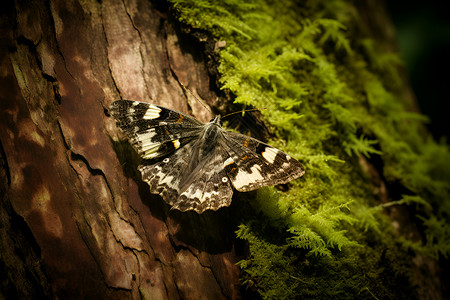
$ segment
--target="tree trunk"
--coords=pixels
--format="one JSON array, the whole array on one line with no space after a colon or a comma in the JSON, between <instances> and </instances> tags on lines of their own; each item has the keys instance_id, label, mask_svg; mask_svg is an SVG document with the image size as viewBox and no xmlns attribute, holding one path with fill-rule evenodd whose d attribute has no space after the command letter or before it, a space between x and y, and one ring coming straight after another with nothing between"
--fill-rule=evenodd
<instances>
[{"instance_id":1,"label":"tree trunk","mask_svg":"<svg viewBox=\"0 0 450 300\"><path fill-rule=\"evenodd\" d=\"M134 166L127 166L130 160L123 156L129 153L118 140L114 122L108 113L108 106L116 99L143 100L189 113L204 121L211 117L208 112L196 102L188 103L180 82L205 99L214 99L201 50L187 47L165 15L164 8L159 8L146 1L42 1L6 3L3 17L1 60L0 140L1 144L1 223L2 281L1 291L6 297L37 298L41 296L63 298L88 298L215 299L238 297L238 271L235 249L231 208L201 215L171 211L159 196L150 194L147 186L140 181Z\"/></svg>"},{"instance_id":2,"label":"tree trunk","mask_svg":"<svg viewBox=\"0 0 450 300\"><path fill-rule=\"evenodd\" d=\"M157 1L153 4L145 0L79 1L42 0L5 2L0 11L0 168L0 298L95 298L204 299L241 298L237 263L244 249L235 237L237 221L243 210L235 200L230 207L203 213L173 211L159 196L150 194L148 186L141 180L137 170L137 158L128 143L120 142L122 138L108 112L109 104L118 99L138 100L158 104L193 115L203 122L213 117L202 105L185 93L182 86L186 86L211 106L215 106L214 70L208 67L202 46L193 38L180 32L167 12L167 7ZM382 6L376 1L354 2L364 22L359 30L380 34L374 37L387 48L393 45L393 33ZM437 263L417 256L416 280L419 296L440 299L442 294ZM410 221L400 222L403 211L392 210L391 217L402 229L409 230ZM405 84L405 98L415 102L411 90ZM380 199L387 198L386 186L380 183Z\"/></svg>"}]
</instances>

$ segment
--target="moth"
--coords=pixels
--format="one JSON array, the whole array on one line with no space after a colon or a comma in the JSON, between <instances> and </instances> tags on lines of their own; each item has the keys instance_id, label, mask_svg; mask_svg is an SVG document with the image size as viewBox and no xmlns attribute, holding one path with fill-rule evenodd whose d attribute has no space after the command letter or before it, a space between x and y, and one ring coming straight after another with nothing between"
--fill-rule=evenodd
<instances>
[{"instance_id":1,"label":"moth","mask_svg":"<svg viewBox=\"0 0 450 300\"><path fill-rule=\"evenodd\" d=\"M130 143L143 159L139 169L143 180L149 184L151 193L160 194L163 199L174 208L182 211L193 210L199 213L230 205L234 189L241 192L246 192L270 185L284 184L303 175L305 171L300 162L283 152L249 136L228 131L222 128L220 115L205 124L190 116L171 109L143 102L124 100L119 100L111 103L110 110L118 127L124 132Z\"/></svg>"}]
</instances>

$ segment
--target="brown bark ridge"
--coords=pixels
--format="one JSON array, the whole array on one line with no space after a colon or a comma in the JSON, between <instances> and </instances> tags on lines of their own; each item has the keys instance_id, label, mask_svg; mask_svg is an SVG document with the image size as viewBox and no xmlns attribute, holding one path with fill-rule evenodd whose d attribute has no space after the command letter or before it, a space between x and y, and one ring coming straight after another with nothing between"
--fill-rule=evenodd
<instances>
[{"instance_id":1,"label":"brown bark ridge","mask_svg":"<svg viewBox=\"0 0 450 300\"><path fill-rule=\"evenodd\" d=\"M206 122L211 116L199 103L188 101L180 82L204 99L215 100L215 94L209 89L210 81L200 49L187 46L165 14L164 9L158 9L149 2L140 0L84 1L8 1L2 5L0 64L0 180L1 203L0 226L1 273L0 298L79 298L210 299L239 298L239 274L234 236L233 206L201 215L171 211L159 196L151 195L137 173L130 147L120 141L120 135L106 109L114 100L123 99L147 101L191 114Z\"/></svg>"}]
</instances>

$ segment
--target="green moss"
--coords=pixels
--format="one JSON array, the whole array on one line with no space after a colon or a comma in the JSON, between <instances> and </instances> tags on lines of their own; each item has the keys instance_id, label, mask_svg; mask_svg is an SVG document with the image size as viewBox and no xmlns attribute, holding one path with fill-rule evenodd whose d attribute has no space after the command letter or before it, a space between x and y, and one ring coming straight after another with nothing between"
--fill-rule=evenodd
<instances>
[{"instance_id":1,"label":"green moss","mask_svg":"<svg viewBox=\"0 0 450 300\"><path fill-rule=\"evenodd\" d=\"M273 188L261 189L254 203L255 215L245 220L236 234L249 243L249 256L239 264L243 271L242 282L265 298L324 297L328 296L390 298L414 296L408 261L412 257L411 250L433 257L449 256L450 227L446 221L450 214L449 188L450 176L450 152L446 143L437 143L423 133L424 116L409 112L401 93L402 82L396 68L401 62L396 54L382 52L372 38L361 33L358 15L352 3L345 1L275 1L265 0L239 1L171 0L179 20L194 28L206 30L217 40L227 42L219 54L222 88L232 91L236 102L245 106L268 107L262 112L265 121L272 125L277 138L271 144L284 150L300 160L306 167L306 176L293 182L288 193L280 193ZM416 219L424 229L424 243L397 237L382 210L390 205L413 205L418 215ZM387 204L381 204L374 192L369 179L361 169L357 159L363 156L380 158L384 177L390 182L400 183L407 195L396 196Z\"/></svg>"}]
</instances>

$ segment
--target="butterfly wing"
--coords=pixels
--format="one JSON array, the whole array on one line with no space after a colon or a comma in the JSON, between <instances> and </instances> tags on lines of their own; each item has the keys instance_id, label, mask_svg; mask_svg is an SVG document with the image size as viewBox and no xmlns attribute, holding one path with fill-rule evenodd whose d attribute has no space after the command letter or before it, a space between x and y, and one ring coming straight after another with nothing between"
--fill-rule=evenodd
<instances>
[{"instance_id":1,"label":"butterfly wing","mask_svg":"<svg viewBox=\"0 0 450 300\"><path fill-rule=\"evenodd\" d=\"M132 145L143 159L151 159L166 156L162 160L153 163L146 161L139 168L143 180L149 184L151 192L162 196L164 200L174 208L184 211L192 209L200 213L208 209L216 210L223 206L228 206L231 202L233 190L225 171L222 166L224 158L220 149L213 148L211 152L192 163L192 158L197 156L198 152L207 141L201 140L199 136L205 125L194 118L173 110L152 104L125 100L114 101L109 109L116 120L118 126L126 134Z\"/></svg>"},{"instance_id":2,"label":"butterfly wing","mask_svg":"<svg viewBox=\"0 0 450 300\"><path fill-rule=\"evenodd\" d=\"M187 144L172 155L153 165L143 165L139 166L144 181L148 183L152 192L160 194L166 202L170 204L174 208L183 211L194 209L197 213L201 213L208 209L216 210L221 207L230 205L233 192L230 182L222 165L224 160L220 149L216 149L200 164L193 171L188 167L190 158L196 144L195 141Z\"/></svg>"},{"instance_id":3,"label":"butterfly wing","mask_svg":"<svg viewBox=\"0 0 450 300\"><path fill-rule=\"evenodd\" d=\"M230 205L233 192L231 184L239 191L250 191L268 185L282 184L299 177L304 174L303 166L297 161L281 151L257 140L244 135L225 131L221 128L219 123L220 117L207 124L203 124L194 118L164 107L135 101L120 100L113 103L110 108L112 114L116 120L117 126L123 130L133 146L144 159L162 158L158 161L153 163L146 161L139 167L143 180L149 184L151 192L159 194L174 208L184 211L192 209L200 213L208 209L216 210L221 207Z\"/></svg>"},{"instance_id":4,"label":"butterfly wing","mask_svg":"<svg viewBox=\"0 0 450 300\"><path fill-rule=\"evenodd\" d=\"M244 135L231 132L225 132L221 144L228 158L224 162L224 168L234 187L238 191L245 192L257 189L263 186L283 184L302 176L305 172L303 166L296 160L280 150L270 146L257 140Z\"/></svg>"},{"instance_id":5,"label":"butterfly wing","mask_svg":"<svg viewBox=\"0 0 450 300\"><path fill-rule=\"evenodd\" d=\"M117 126L126 134L131 144L143 159L152 159L164 156L173 152L198 137L204 124L194 118L176 111L152 104L135 101L123 100L119 100L112 103L110 107L111 112L116 121Z\"/></svg>"}]
</instances>

